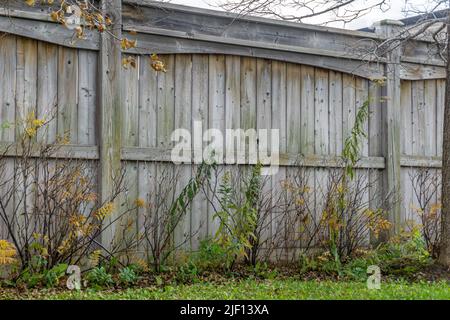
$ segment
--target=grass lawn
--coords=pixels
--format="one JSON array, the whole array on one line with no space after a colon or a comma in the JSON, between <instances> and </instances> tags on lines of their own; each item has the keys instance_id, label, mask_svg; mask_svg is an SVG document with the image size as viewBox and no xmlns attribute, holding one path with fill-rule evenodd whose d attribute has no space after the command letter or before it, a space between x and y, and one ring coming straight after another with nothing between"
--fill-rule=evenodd
<instances>
[{"instance_id":1,"label":"grass lawn","mask_svg":"<svg viewBox=\"0 0 450 320\"><path fill-rule=\"evenodd\" d=\"M18 294L13 291L0 289L0 299L67 299L174 299L187 299L191 300L200 299L298 299L302 300L313 299L443 299L450 300L450 284L444 281L433 283L420 282L422 283L392 282L382 283L380 290L368 290L365 283L350 282L314 281L288 280L271 280L261 281L249 280L229 282L223 284L209 283L200 283L189 285L172 285L159 288L155 287L105 291L95 291L87 289L80 292L39 290Z\"/></svg>"}]
</instances>

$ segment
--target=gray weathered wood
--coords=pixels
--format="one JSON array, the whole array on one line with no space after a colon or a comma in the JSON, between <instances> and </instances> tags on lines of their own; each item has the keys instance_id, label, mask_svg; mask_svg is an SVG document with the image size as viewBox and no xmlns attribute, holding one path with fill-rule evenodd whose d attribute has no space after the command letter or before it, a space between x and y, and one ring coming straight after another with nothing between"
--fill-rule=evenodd
<instances>
[{"instance_id":1,"label":"gray weathered wood","mask_svg":"<svg viewBox=\"0 0 450 320\"><path fill-rule=\"evenodd\" d=\"M13 125L15 121L16 100L16 69L17 65L16 40L16 36L4 35L0 42L0 73L4 79L0 83L0 124L3 124L0 128L0 141L7 141L11 142L14 141L15 134Z\"/></svg>"},{"instance_id":2,"label":"gray weathered wood","mask_svg":"<svg viewBox=\"0 0 450 320\"><path fill-rule=\"evenodd\" d=\"M329 153L332 155L340 155L342 151L343 142L342 131L343 110L342 101L342 74L334 71L330 71L329 74L329 140L330 148Z\"/></svg>"},{"instance_id":3,"label":"gray weathered wood","mask_svg":"<svg viewBox=\"0 0 450 320\"><path fill-rule=\"evenodd\" d=\"M111 16L113 23L113 33L102 33L101 38L100 54L99 61L100 65L99 72L99 106L98 110L99 118L99 145L100 153L99 188L99 194L101 202L106 202L110 197L114 187L114 182L119 177L121 165L120 153L121 141L123 103L121 95L121 77L122 72L120 44L113 37L121 38L121 31L119 26L121 19L121 1L117 0L110 1L102 0L101 4L103 12ZM116 230L116 226L114 225L104 232L102 240L104 246L109 246L115 237ZM107 223L116 217L116 212L108 219Z\"/></svg>"},{"instance_id":4,"label":"gray weathered wood","mask_svg":"<svg viewBox=\"0 0 450 320\"><path fill-rule=\"evenodd\" d=\"M199 121L202 126L202 130L201 135L208 128L209 110L208 112L209 96L209 87L208 83L209 73L209 59L208 55L193 55L192 60L192 83L194 84L192 88L192 121ZM210 208L206 196L204 192L200 192L194 200L192 204L192 212L191 229L194 237L191 240L193 250L198 249L201 240L208 237L208 219L213 213L209 212ZM198 147L192 140L192 149L202 149L203 144L199 142ZM202 154L199 154L198 162L202 162ZM198 166L193 166L193 171L197 170ZM239 116L235 116L233 119L240 118ZM231 103L228 98L227 100L230 106ZM239 95L237 92L233 94ZM236 59L233 59L234 64ZM231 67L228 63L227 66ZM236 89L239 90L240 86Z\"/></svg>"},{"instance_id":5,"label":"gray weathered wood","mask_svg":"<svg viewBox=\"0 0 450 320\"><path fill-rule=\"evenodd\" d=\"M59 47L58 54L58 93L57 130L57 134L61 137L67 135L69 139L73 144L78 142L78 96L78 51L70 48Z\"/></svg>"},{"instance_id":6,"label":"gray weathered wood","mask_svg":"<svg viewBox=\"0 0 450 320\"><path fill-rule=\"evenodd\" d=\"M99 50L99 36L98 32L86 30L86 39L77 39L73 30L63 27L59 24L51 22L43 21L29 20L18 18L3 16L0 15L0 31L31 38L68 47L95 50Z\"/></svg>"},{"instance_id":7,"label":"gray weathered wood","mask_svg":"<svg viewBox=\"0 0 450 320\"><path fill-rule=\"evenodd\" d=\"M55 45L43 42L38 42L38 47L37 88L37 118L49 120L48 124L43 131L38 131L38 140L47 143L51 143L55 142L57 133L57 123L58 87L58 47Z\"/></svg>"},{"instance_id":8,"label":"gray weathered wood","mask_svg":"<svg viewBox=\"0 0 450 320\"><path fill-rule=\"evenodd\" d=\"M386 159L385 180L385 192L390 193L394 192L397 196L401 195L400 170L400 156L401 152L400 147L400 74L399 66L400 62L400 48L390 52L387 56L391 63L385 66L386 78L386 84L383 95L386 97L384 103L385 113L383 117L385 132L384 146L385 145L384 155ZM400 232L400 218L401 214L400 209L400 202L396 201L389 213L389 220L393 223L395 232ZM381 24L376 28L376 32L386 37L390 37L396 34L401 23L395 25L385 24Z\"/></svg>"},{"instance_id":9,"label":"gray weathered wood","mask_svg":"<svg viewBox=\"0 0 450 320\"><path fill-rule=\"evenodd\" d=\"M78 144L95 145L96 143L96 117L97 87L97 67L98 53L92 51L80 50L78 57L78 68L79 66L78 75L79 79L78 90L78 117L77 121L78 131Z\"/></svg>"}]
</instances>

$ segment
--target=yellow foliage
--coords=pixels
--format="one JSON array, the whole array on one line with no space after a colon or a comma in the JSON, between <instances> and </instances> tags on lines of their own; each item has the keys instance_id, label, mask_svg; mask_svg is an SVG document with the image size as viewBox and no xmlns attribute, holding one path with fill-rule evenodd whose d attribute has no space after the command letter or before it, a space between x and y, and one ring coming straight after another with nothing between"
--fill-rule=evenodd
<instances>
[{"instance_id":1,"label":"yellow foliage","mask_svg":"<svg viewBox=\"0 0 450 320\"><path fill-rule=\"evenodd\" d=\"M17 252L15 248L12 244L5 240L0 240L0 265L8 265L12 264L16 262L15 256L17 255Z\"/></svg>"},{"instance_id":2,"label":"yellow foliage","mask_svg":"<svg viewBox=\"0 0 450 320\"><path fill-rule=\"evenodd\" d=\"M365 212L365 216L367 217L368 221L368 228L374 233L375 237L378 237L381 231L385 231L390 229L392 227L392 223L386 219L382 217L382 212L379 211L375 212L373 210L367 209Z\"/></svg>"},{"instance_id":3,"label":"yellow foliage","mask_svg":"<svg viewBox=\"0 0 450 320\"><path fill-rule=\"evenodd\" d=\"M97 219L102 220L109 216L114 210L115 208L114 203L110 202L104 205L99 209L97 210L96 215Z\"/></svg>"},{"instance_id":4,"label":"yellow foliage","mask_svg":"<svg viewBox=\"0 0 450 320\"><path fill-rule=\"evenodd\" d=\"M30 112L27 116L26 120L25 121L25 129L24 131L25 137L32 138L36 136L37 132L38 129L42 127L45 123L45 119L37 119L34 112Z\"/></svg>"},{"instance_id":5,"label":"yellow foliage","mask_svg":"<svg viewBox=\"0 0 450 320\"><path fill-rule=\"evenodd\" d=\"M89 257L89 261L92 267L96 267L99 263L99 262L101 255L102 251L100 250L96 250L92 252Z\"/></svg>"},{"instance_id":6,"label":"yellow foliage","mask_svg":"<svg viewBox=\"0 0 450 320\"><path fill-rule=\"evenodd\" d=\"M78 39L83 39L84 37L84 31L82 27L80 26L79 26L75 28L75 33Z\"/></svg>"},{"instance_id":7,"label":"yellow foliage","mask_svg":"<svg viewBox=\"0 0 450 320\"><path fill-rule=\"evenodd\" d=\"M167 72L166 66L164 62L160 59L158 55L154 54L152 54L150 58L151 60L151 66L155 71L160 72Z\"/></svg>"},{"instance_id":8,"label":"yellow foliage","mask_svg":"<svg viewBox=\"0 0 450 320\"><path fill-rule=\"evenodd\" d=\"M72 240L69 236L69 238L63 240L61 244L57 249L58 253L62 255L63 254L70 248L72 241Z\"/></svg>"},{"instance_id":9,"label":"yellow foliage","mask_svg":"<svg viewBox=\"0 0 450 320\"><path fill-rule=\"evenodd\" d=\"M131 66L132 68L136 68L136 61L134 57L130 56L127 57L122 59L122 67L125 67L123 68L128 69L128 66Z\"/></svg>"},{"instance_id":10,"label":"yellow foliage","mask_svg":"<svg viewBox=\"0 0 450 320\"><path fill-rule=\"evenodd\" d=\"M26 135L30 138L32 138L36 135L37 131L35 128L26 128L25 131Z\"/></svg>"},{"instance_id":11,"label":"yellow foliage","mask_svg":"<svg viewBox=\"0 0 450 320\"><path fill-rule=\"evenodd\" d=\"M305 203L304 199L300 198L297 198L296 201L296 205L301 206L305 204Z\"/></svg>"},{"instance_id":12,"label":"yellow foliage","mask_svg":"<svg viewBox=\"0 0 450 320\"><path fill-rule=\"evenodd\" d=\"M135 264L141 268L144 272L147 272L149 269L149 267L147 263L144 259L138 258L134 259L133 260L134 264Z\"/></svg>"},{"instance_id":13,"label":"yellow foliage","mask_svg":"<svg viewBox=\"0 0 450 320\"><path fill-rule=\"evenodd\" d=\"M121 47L123 50L127 50L131 48L135 48L137 45L137 40L130 40L126 38L123 38L121 41Z\"/></svg>"},{"instance_id":14,"label":"yellow foliage","mask_svg":"<svg viewBox=\"0 0 450 320\"><path fill-rule=\"evenodd\" d=\"M145 201L143 199L139 198L138 197L135 201L135 203L138 208L142 208L145 207Z\"/></svg>"},{"instance_id":15,"label":"yellow foliage","mask_svg":"<svg viewBox=\"0 0 450 320\"><path fill-rule=\"evenodd\" d=\"M377 78L371 78L370 81L371 81L377 85L380 86L385 86L387 78L385 77L379 77Z\"/></svg>"}]
</instances>

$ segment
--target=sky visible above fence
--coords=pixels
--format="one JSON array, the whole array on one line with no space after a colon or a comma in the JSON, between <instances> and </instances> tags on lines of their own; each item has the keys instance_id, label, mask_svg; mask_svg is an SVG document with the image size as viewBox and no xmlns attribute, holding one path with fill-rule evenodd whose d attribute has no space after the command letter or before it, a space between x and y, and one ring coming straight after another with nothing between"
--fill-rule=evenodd
<instances>
[{"instance_id":1,"label":"sky visible above fence","mask_svg":"<svg viewBox=\"0 0 450 320\"><path fill-rule=\"evenodd\" d=\"M327 25L335 27L340 27L348 29L358 29L368 27L370 27L374 22L385 19L394 19L398 20L406 17L415 15L414 12L426 12L431 5L429 0L408 0L405 8L405 0L390 0L388 6L385 7L385 11L379 9L373 10L369 13L351 22L344 26L342 22L331 23ZM221 10L221 8L217 6L217 3L222 3L226 0L172 0L171 3L197 7L217 10ZM316 17L305 21L305 23L318 24L328 20L325 16L319 19ZM380 2L373 0L358 0L359 6L373 2Z\"/></svg>"}]
</instances>

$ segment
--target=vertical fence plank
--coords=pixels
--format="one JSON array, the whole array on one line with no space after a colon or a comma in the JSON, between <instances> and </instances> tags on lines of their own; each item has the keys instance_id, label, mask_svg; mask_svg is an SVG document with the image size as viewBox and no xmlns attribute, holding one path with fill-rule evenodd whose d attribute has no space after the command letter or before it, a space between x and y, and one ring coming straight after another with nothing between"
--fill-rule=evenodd
<instances>
[{"instance_id":1,"label":"vertical fence plank","mask_svg":"<svg viewBox=\"0 0 450 320\"><path fill-rule=\"evenodd\" d=\"M26 120L30 113L36 113L37 73L37 42L34 40L23 38L17 38L17 68L16 91L16 119L20 122ZM21 134L24 128L22 123L16 127L16 134Z\"/></svg>"},{"instance_id":2,"label":"vertical fence plank","mask_svg":"<svg viewBox=\"0 0 450 320\"><path fill-rule=\"evenodd\" d=\"M225 109L225 129L236 129L240 128L240 110L241 94L240 90L241 82L241 74L240 70L241 66L241 61L240 57L236 56L226 56L226 76ZM232 147L236 145L236 141L225 141L226 148L226 152L232 152L236 154L237 149Z\"/></svg>"},{"instance_id":3,"label":"vertical fence plank","mask_svg":"<svg viewBox=\"0 0 450 320\"><path fill-rule=\"evenodd\" d=\"M381 90L381 86L374 82L369 82L369 121L368 126L369 148L369 156L377 157L382 155L382 121Z\"/></svg>"},{"instance_id":4,"label":"vertical fence plank","mask_svg":"<svg viewBox=\"0 0 450 320\"><path fill-rule=\"evenodd\" d=\"M286 132L287 112L287 89L286 76L287 72L286 63L275 61L272 62L272 129L279 129L280 143L279 149L280 153L285 153L287 140ZM276 206L277 197L276 197L279 192L284 192L283 187L283 183L286 179L286 167L280 167L277 174L272 177L272 206ZM286 238L286 229L284 224L281 220L281 213L277 208L272 214L272 235L274 236L271 241L274 241L274 237ZM283 259L288 259L283 255L287 252L282 253L280 248L275 248L274 257L279 257ZM283 247L287 245L286 243L274 243L275 245Z\"/></svg>"},{"instance_id":5,"label":"vertical fence plank","mask_svg":"<svg viewBox=\"0 0 450 320\"><path fill-rule=\"evenodd\" d=\"M58 47L55 45L39 42L38 45L38 69L37 92L37 114L40 119L46 118L49 122L43 131L38 131L38 140L44 142L51 143L55 141L56 137L57 120L56 118L57 108L58 82L57 84L58 72Z\"/></svg>"},{"instance_id":6,"label":"vertical fence plank","mask_svg":"<svg viewBox=\"0 0 450 320\"><path fill-rule=\"evenodd\" d=\"M63 136L68 133L71 144L76 144L78 140L77 120L78 120L78 72L78 51L70 48L59 47L58 52L58 106L57 129L58 135Z\"/></svg>"},{"instance_id":7,"label":"vertical fence plank","mask_svg":"<svg viewBox=\"0 0 450 320\"><path fill-rule=\"evenodd\" d=\"M271 61L264 59L257 59L257 99L256 97L257 105L257 109L256 113L257 119L256 127L257 125L258 134L260 129L266 129L267 131L265 136L267 143L264 147L260 135L259 138L258 152L262 152L262 154L268 154L271 150L271 135L269 130L272 126L272 66ZM264 227L261 233L261 241L266 242L271 236L271 228L270 217L267 217L263 223ZM261 177L265 182L262 192L270 195L271 181L271 176ZM263 168L264 171L267 168Z\"/></svg>"},{"instance_id":8,"label":"vertical fence plank","mask_svg":"<svg viewBox=\"0 0 450 320\"><path fill-rule=\"evenodd\" d=\"M310 155L314 153L314 120L315 122L314 113L314 68L306 66L301 66L301 113L300 111L301 125L300 144L301 154L306 155Z\"/></svg>"},{"instance_id":9,"label":"vertical fence plank","mask_svg":"<svg viewBox=\"0 0 450 320\"><path fill-rule=\"evenodd\" d=\"M108 14L111 18L113 23L112 28L112 32L103 32L101 35L101 40L98 77L99 81L99 106L98 110L99 120L98 140L100 153L100 169L98 173L100 201L104 202L109 200L114 187L114 181L120 173L121 165L121 148L122 120L123 102L121 96L121 87L122 57L120 43L115 38L121 39L121 0L101 0L101 9L104 14ZM104 231L101 240L103 245L108 248L115 235L116 227L112 225ZM116 212L107 219L105 223L108 224L116 218Z\"/></svg>"},{"instance_id":10,"label":"vertical fence plank","mask_svg":"<svg viewBox=\"0 0 450 320\"><path fill-rule=\"evenodd\" d=\"M14 128L16 104L15 98L16 96L16 69L17 65L16 46L16 37L11 35L3 35L3 36L0 42L0 74L4 78L0 82L0 141L5 142L10 142L14 141Z\"/></svg>"},{"instance_id":11,"label":"vertical fence plank","mask_svg":"<svg viewBox=\"0 0 450 320\"><path fill-rule=\"evenodd\" d=\"M315 154L322 155L327 155L329 152L329 136L328 109L328 72L322 69L316 69L315 74L315 104L314 109L315 123L315 127L314 131L315 135L314 142L315 140Z\"/></svg>"},{"instance_id":12,"label":"vertical fence plank","mask_svg":"<svg viewBox=\"0 0 450 320\"><path fill-rule=\"evenodd\" d=\"M366 103L369 97L368 94L368 79L358 78L357 77L355 85L356 89L355 94L355 115L364 104ZM368 142L368 137L362 137L361 142L361 150L360 155L363 157L367 157L369 152L368 147L369 147ZM363 128L364 132L368 133L368 119L363 124Z\"/></svg>"},{"instance_id":13,"label":"vertical fence plank","mask_svg":"<svg viewBox=\"0 0 450 320\"><path fill-rule=\"evenodd\" d=\"M355 83L355 115L359 112L360 108L366 103L368 102L369 94L368 80L357 77ZM369 153L369 141L367 135L366 137L362 136L360 144L361 144L360 153L360 157L368 157ZM362 181L363 185L369 184L369 174L368 170L363 169L356 171L356 177L357 181ZM362 203L369 203L370 190L364 188L364 192L360 195ZM370 233L368 232L364 234L364 245L368 244L370 240ZM363 131L368 134L368 119L363 122Z\"/></svg>"},{"instance_id":14,"label":"vertical fence plank","mask_svg":"<svg viewBox=\"0 0 450 320\"><path fill-rule=\"evenodd\" d=\"M241 60L241 109L240 114L241 128L244 130L252 129L256 129L256 112L257 108L256 103L256 66L256 59L252 58L242 57ZM249 150L250 152L248 143L245 140L240 143L241 147L245 150L248 155Z\"/></svg>"},{"instance_id":15,"label":"vertical fence plank","mask_svg":"<svg viewBox=\"0 0 450 320\"><path fill-rule=\"evenodd\" d=\"M424 81L414 81L412 84L412 97L413 119L413 144L412 155L425 155L425 136L426 126L425 117L424 92Z\"/></svg>"},{"instance_id":16,"label":"vertical fence plank","mask_svg":"<svg viewBox=\"0 0 450 320\"><path fill-rule=\"evenodd\" d=\"M4 78L0 82L0 142L13 142L15 138L15 130L14 128L16 103L15 99L16 93L16 69L17 65L16 46L16 37L11 35L3 35L0 44L0 74ZM14 159L6 159L4 163L4 167L1 173L3 181L10 181L7 183L1 183L0 190L3 194L12 188L14 171ZM0 223L0 235L1 239L10 239L10 236L4 223ZM6 209L11 215L14 204L11 199L6 205Z\"/></svg>"},{"instance_id":17,"label":"vertical fence plank","mask_svg":"<svg viewBox=\"0 0 450 320\"><path fill-rule=\"evenodd\" d=\"M329 71L329 143L330 147L329 154L334 155L340 155L342 151L343 140L342 135L342 74L338 72L333 71Z\"/></svg>"},{"instance_id":18,"label":"vertical fence plank","mask_svg":"<svg viewBox=\"0 0 450 320\"><path fill-rule=\"evenodd\" d=\"M413 125L413 115L414 113L412 107L413 106L412 99L412 81L401 81L401 95L400 99L401 105L400 104L401 112L401 153L405 155L413 155L413 132L417 129ZM402 168L400 176L403 189L402 195L401 220L403 223L409 215L413 193L412 187L409 176L410 170L407 168Z\"/></svg>"},{"instance_id":19,"label":"vertical fence plank","mask_svg":"<svg viewBox=\"0 0 450 320\"><path fill-rule=\"evenodd\" d=\"M369 84L369 121L368 126L369 150L369 156L377 157L382 155L382 131L383 133L382 123L381 88L377 83L371 81ZM383 183L381 170L369 170L369 181L370 187L369 191L370 207L374 210L381 207L382 203L382 194ZM379 238L372 235L371 240L372 243L376 243Z\"/></svg>"},{"instance_id":20,"label":"vertical fence plank","mask_svg":"<svg viewBox=\"0 0 450 320\"><path fill-rule=\"evenodd\" d=\"M314 119L314 106L313 102L314 96L314 90L313 86L314 80L314 72L312 67L312 79L305 79L303 66L288 63L286 67L286 153L290 154L306 154L311 145L313 148L314 131L314 124L305 119ZM297 231L292 234L286 235L286 240L292 248L288 248L286 254L288 258L295 256L299 244L297 240L299 238ZM297 171L293 168L286 168L286 175L289 177L294 176ZM306 90L310 92L306 93L311 97L311 104L307 104L304 100ZM311 114L306 118L305 107ZM312 132L307 132L305 128L312 129ZM299 228L295 227L288 230L296 230ZM310 84L307 89L303 86ZM291 224L291 220L287 223Z\"/></svg>"},{"instance_id":21,"label":"vertical fence plank","mask_svg":"<svg viewBox=\"0 0 450 320\"><path fill-rule=\"evenodd\" d=\"M343 78L343 119L342 128L343 134L343 142L349 137L355 121L355 80L353 76L344 73Z\"/></svg>"},{"instance_id":22,"label":"vertical fence plank","mask_svg":"<svg viewBox=\"0 0 450 320\"><path fill-rule=\"evenodd\" d=\"M385 184L383 188L385 194L394 193L399 197L402 193L400 179L401 174L400 157L401 152L400 149L400 126L401 122L400 115L400 63L401 49L399 46L385 55L389 62L384 67L384 72L386 79L386 84L383 88L383 96L385 96L385 100L383 104L383 125L385 132L383 143L385 147L383 151L386 159L385 163L384 178ZM375 28L376 33L387 38L394 36L398 33L403 23L398 21L384 20L377 24ZM388 219L396 226L389 233L382 236L389 236L400 231L401 203L396 200L388 214Z\"/></svg>"},{"instance_id":23,"label":"vertical fence plank","mask_svg":"<svg viewBox=\"0 0 450 320\"><path fill-rule=\"evenodd\" d=\"M24 134L24 131L28 124L24 121L28 119L30 115L36 116L37 88L37 41L25 38L17 38L17 67L16 90L16 141L18 141L18 136ZM34 198L34 177L36 173L33 167L29 168L23 167L23 162L15 160L15 170L18 174L14 182L16 183L15 206L19 211L15 212L21 214L21 219L32 218L28 215L32 214ZM33 141L37 138L33 136Z\"/></svg>"},{"instance_id":24,"label":"vertical fence plank","mask_svg":"<svg viewBox=\"0 0 450 320\"><path fill-rule=\"evenodd\" d=\"M97 63L98 53L85 50L80 50L78 57L79 74L78 93L78 117L77 121L78 131L78 144L95 145L96 141L95 131L96 123L95 114L96 116L95 110L97 95Z\"/></svg>"},{"instance_id":25,"label":"vertical fence plank","mask_svg":"<svg viewBox=\"0 0 450 320\"><path fill-rule=\"evenodd\" d=\"M177 55L175 65L176 65L175 82L175 129L185 129L190 132L192 132L191 122L192 116L191 96L192 88L192 55ZM185 217L181 221L175 233L175 245L180 248L189 250L191 247L191 208L190 204L186 211ZM191 179L191 172L192 170L190 164L179 165L180 176L176 187L179 194Z\"/></svg>"},{"instance_id":26,"label":"vertical fence plank","mask_svg":"<svg viewBox=\"0 0 450 320\"><path fill-rule=\"evenodd\" d=\"M300 141L307 141L308 137L303 134L304 125L309 125L312 129L314 124L308 123L302 123L303 117L303 107L311 108L311 105L302 104L302 97L303 89L301 86L301 73L302 69L299 65L287 64L287 78L286 82L287 88L287 114L288 114L286 126L287 134L287 152L293 154L298 154L300 153L305 154L306 150L306 144L300 143Z\"/></svg>"},{"instance_id":27,"label":"vertical fence plank","mask_svg":"<svg viewBox=\"0 0 450 320\"><path fill-rule=\"evenodd\" d=\"M175 86L174 82L175 72L175 60L173 55L168 55L160 57L166 62L168 70L166 73L158 73L158 94L157 98L158 110L158 118L157 137L158 147L163 148L169 148L172 144L170 139L172 131L174 130L174 98Z\"/></svg>"},{"instance_id":28,"label":"vertical fence plank","mask_svg":"<svg viewBox=\"0 0 450 320\"><path fill-rule=\"evenodd\" d=\"M139 141L139 147L157 147L157 100L158 88L157 77L158 73L151 68L151 62L149 56L141 56L139 59L139 113L138 127ZM146 225L148 216L146 207L151 206L150 197L155 195L157 182L156 169L156 164L153 162L138 162L138 195L139 199L143 200L146 205L142 208L138 208L138 224L139 236L143 235L146 230ZM138 249L145 252L150 249L145 238Z\"/></svg>"},{"instance_id":29,"label":"vertical fence plank","mask_svg":"<svg viewBox=\"0 0 450 320\"><path fill-rule=\"evenodd\" d=\"M402 120L401 135L401 150L402 154L407 155L412 155L412 149L413 127L413 119L412 102L411 100L412 96L412 92L411 81L401 81L401 116Z\"/></svg>"},{"instance_id":30,"label":"vertical fence plank","mask_svg":"<svg viewBox=\"0 0 450 320\"><path fill-rule=\"evenodd\" d=\"M138 76L139 78L139 65L135 68L130 66L122 69L122 85L121 85L124 110L123 121L123 145L131 147L138 146L139 135L138 131L139 115L138 101L139 89ZM139 64L137 56L132 56L138 65Z\"/></svg>"},{"instance_id":31,"label":"vertical fence plank","mask_svg":"<svg viewBox=\"0 0 450 320\"><path fill-rule=\"evenodd\" d=\"M329 117L328 113L329 109L328 92L328 72L322 69L316 68L315 70L314 87L314 153L318 155L327 155L329 152L329 122L328 124ZM327 168L314 168L314 188L316 219L320 219L320 213L323 212L325 205L325 201L328 190L327 189L329 172L328 172Z\"/></svg>"},{"instance_id":32,"label":"vertical fence plank","mask_svg":"<svg viewBox=\"0 0 450 320\"><path fill-rule=\"evenodd\" d=\"M123 111L122 138L121 142L123 147L137 147L139 143L139 60L138 56L132 55L127 55L123 57L134 59L136 67L129 66L122 67L121 92ZM139 210L135 206L136 200L139 196L139 186L138 173L139 163L135 161L129 161L127 162L122 162L122 166L125 170L126 178L126 194L120 200L121 206L119 213L127 212L120 221L120 225L122 236L130 238L137 237L139 220L138 218Z\"/></svg>"},{"instance_id":33,"label":"vertical fence plank","mask_svg":"<svg viewBox=\"0 0 450 320\"><path fill-rule=\"evenodd\" d=\"M225 57L222 55L211 55L209 58L209 113L208 111L209 119L208 118L209 128L217 129L221 131L222 133L225 132L225 112L224 108L225 104ZM219 221L210 215L208 221L208 229L211 235L215 234L219 225ZM221 150L217 150L217 154L221 160ZM222 176L216 177L221 180ZM216 203L216 207L218 207L218 203ZM216 183L214 180L212 183ZM223 145L224 141L221 142Z\"/></svg>"},{"instance_id":34,"label":"vertical fence plank","mask_svg":"<svg viewBox=\"0 0 450 320\"><path fill-rule=\"evenodd\" d=\"M437 86L436 99L437 103L436 120L436 142L437 156L442 156L442 150L443 128L444 109L445 101L445 81L443 80L437 80Z\"/></svg>"},{"instance_id":35,"label":"vertical fence plank","mask_svg":"<svg viewBox=\"0 0 450 320\"><path fill-rule=\"evenodd\" d=\"M193 123L198 122L202 125L202 130L198 133L202 139L203 135L208 126L208 119L209 85L208 81L209 77L209 60L208 55L193 55L192 68L192 83L194 84L192 87L192 119ZM202 190L193 201L192 208L192 215L191 228L193 233L192 246L193 250L197 250L200 244L201 239L207 238L208 234L208 202L206 196ZM193 149L200 149L202 152L203 143L195 144L193 140L192 143ZM193 171L197 170L199 166L194 166Z\"/></svg>"},{"instance_id":36,"label":"vertical fence plank","mask_svg":"<svg viewBox=\"0 0 450 320\"><path fill-rule=\"evenodd\" d=\"M424 88L424 111L425 115L424 120L425 124L424 135L424 145L425 143L424 151L426 156L436 156L437 151L436 146L436 129L435 131L436 123L436 109L437 111L436 102L436 80L426 80Z\"/></svg>"}]
</instances>

